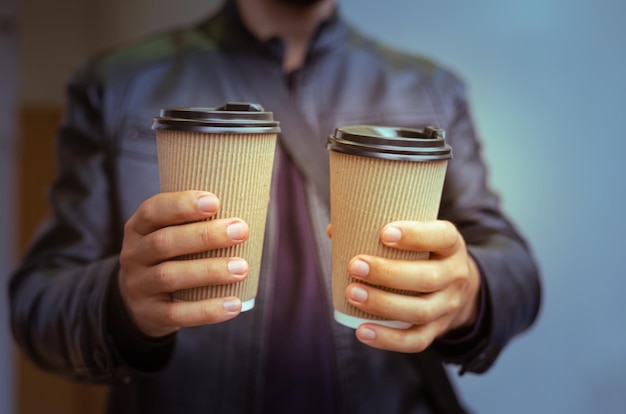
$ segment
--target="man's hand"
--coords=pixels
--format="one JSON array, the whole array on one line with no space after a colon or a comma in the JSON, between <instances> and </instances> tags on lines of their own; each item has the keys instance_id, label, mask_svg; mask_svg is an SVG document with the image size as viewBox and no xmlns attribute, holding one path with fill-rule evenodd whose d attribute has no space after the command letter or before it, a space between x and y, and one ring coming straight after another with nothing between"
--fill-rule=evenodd
<instances>
[{"instance_id":1,"label":"man's hand","mask_svg":"<svg viewBox=\"0 0 626 414\"><path fill-rule=\"evenodd\" d=\"M437 338L452 330L474 324L477 318L480 283L479 273L475 262L467 253L465 241L454 225L446 221L428 222L393 222L381 229L380 239L386 245L395 249L431 252L430 260L416 261L399 261L364 255L355 256L348 265L350 276L368 283L396 289L420 292L420 296L409 296L392 293L360 283L351 283L346 290L346 296L352 305L369 313L384 317L388 319L408 322L413 325L407 329L395 329L372 323L361 324L356 332L357 338L364 343L377 348L402 352L419 352L424 350Z\"/></svg>"},{"instance_id":2,"label":"man's hand","mask_svg":"<svg viewBox=\"0 0 626 414\"><path fill-rule=\"evenodd\" d=\"M212 258L192 260L174 260L179 256L207 251L242 243L247 239L249 230L247 224L236 218L202 221L215 215L219 208L219 200L209 192L187 191L176 193L163 193L146 200L125 224L124 238L120 258L119 286L122 299L132 319L141 332L151 337L159 337L175 332L181 327L217 323L234 318L241 312L241 301L235 297L218 298L191 302L172 302L170 293L177 290L215 284L233 283L243 280L248 275L248 264L241 258Z\"/></svg>"}]
</instances>

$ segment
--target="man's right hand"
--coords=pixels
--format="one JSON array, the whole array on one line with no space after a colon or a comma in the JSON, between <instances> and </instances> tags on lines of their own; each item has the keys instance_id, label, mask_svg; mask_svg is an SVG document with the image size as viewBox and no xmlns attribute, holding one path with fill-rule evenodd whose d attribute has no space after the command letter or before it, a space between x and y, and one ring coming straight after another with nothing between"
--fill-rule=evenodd
<instances>
[{"instance_id":1,"label":"man's right hand","mask_svg":"<svg viewBox=\"0 0 626 414\"><path fill-rule=\"evenodd\" d=\"M161 193L143 202L137 210L125 224L124 237L120 258L119 287L123 302L131 318L140 331L150 337L160 337L174 332L183 327L217 323L234 318L242 311L240 298L231 297L185 302L172 301L170 293L182 289L217 284L233 283L246 279L249 265L242 258L210 258L190 260L175 260L180 256L226 247L242 243L247 239L249 230L246 223L236 218L205 220L215 215L219 207L219 200L211 193L196 191L186 191L173 193Z\"/></svg>"}]
</instances>

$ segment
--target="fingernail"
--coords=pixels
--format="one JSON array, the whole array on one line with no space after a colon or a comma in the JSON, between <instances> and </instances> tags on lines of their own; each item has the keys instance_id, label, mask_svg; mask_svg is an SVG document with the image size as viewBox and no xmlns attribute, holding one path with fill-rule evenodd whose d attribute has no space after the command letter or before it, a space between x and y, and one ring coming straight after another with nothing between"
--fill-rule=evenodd
<instances>
[{"instance_id":1,"label":"fingernail","mask_svg":"<svg viewBox=\"0 0 626 414\"><path fill-rule=\"evenodd\" d=\"M223 306L226 311L231 312L235 312L240 310L241 308L241 301L237 298L229 298L231 299L227 299L223 302Z\"/></svg>"},{"instance_id":2,"label":"fingernail","mask_svg":"<svg viewBox=\"0 0 626 414\"><path fill-rule=\"evenodd\" d=\"M383 241L389 243L394 243L400 241L400 240L402 236L401 230L396 227L387 227L383 232L382 237Z\"/></svg>"},{"instance_id":3,"label":"fingernail","mask_svg":"<svg viewBox=\"0 0 626 414\"><path fill-rule=\"evenodd\" d=\"M246 224L242 222L236 222L231 224L227 228L227 233L230 239L234 241L240 241L245 239L247 235L248 229Z\"/></svg>"},{"instance_id":4,"label":"fingernail","mask_svg":"<svg viewBox=\"0 0 626 414\"><path fill-rule=\"evenodd\" d=\"M243 275L247 272L248 268L247 262L243 259L231 259L228 263L228 268L231 273L235 275Z\"/></svg>"},{"instance_id":5,"label":"fingernail","mask_svg":"<svg viewBox=\"0 0 626 414\"><path fill-rule=\"evenodd\" d=\"M350 272L353 276L362 277L366 277L369 273L370 269L369 264L362 260L358 259L351 264L350 268Z\"/></svg>"},{"instance_id":6,"label":"fingernail","mask_svg":"<svg viewBox=\"0 0 626 414\"><path fill-rule=\"evenodd\" d=\"M371 341L376 339L376 333L374 330L365 327L363 328L358 329L358 335L360 339L365 340Z\"/></svg>"},{"instance_id":7,"label":"fingernail","mask_svg":"<svg viewBox=\"0 0 626 414\"><path fill-rule=\"evenodd\" d=\"M368 299L368 294L366 290L360 287L356 286L350 290L350 298L358 302L364 302Z\"/></svg>"},{"instance_id":8,"label":"fingernail","mask_svg":"<svg viewBox=\"0 0 626 414\"><path fill-rule=\"evenodd\" d=\"M217 211L219 207L219 201L216 197L212 196L203 196L198 199L198 207L202 212L213 213Z\"/></svg>"}]
</instances>

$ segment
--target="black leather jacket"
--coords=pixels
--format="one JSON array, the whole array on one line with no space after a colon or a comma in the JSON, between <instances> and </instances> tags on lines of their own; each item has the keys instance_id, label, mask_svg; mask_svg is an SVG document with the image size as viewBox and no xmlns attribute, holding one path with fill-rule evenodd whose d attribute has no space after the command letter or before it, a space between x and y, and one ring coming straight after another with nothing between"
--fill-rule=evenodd
<instances>
[{"instance_id":1,"label":"black leather jacket","mask_svg":"<svg viewBox=\"0 0 626 414\"><path fill-rule=\"evenodd\" d=\"M198 26L179 30L95 59L76 75L68 88L69 104L59 136L59 175L50 191L53 214L11 280L10 289L13 330L18 343L36 363L45 369L80 380L112 383L109 412L189 412L251 413L259 404L264 371L263 356L272 270L274 219L270 216L260 290L255 309L223 324L181 330L176 336L149 342L134 330L120 304L116 280L124 224L141 202L159 191L155 141L150 122L163 106L216 106L228 101L261 102L282 123L282 141L299 132L291 114L298 110L321 154L326 155L325 140L337 125L381 124L421 128L431 124L444 128L455 155L449 166L439 217L456 223L481 271L485 307L478 335L471 343L438 342L423 354L411 355L375 350L356 341L352 330L332 322L341 412L412 412L420 397L419 386L435 391L435 405L446 413L449 395L445 393L446 379L440 361L462 364L462 371L484 372L511 338L531 325L539 309L540 287L536 267L525 243L500 210L497 197L487 188L485 169L461 82L451 73L422 58L400 54L364 38L335 17L320 29L303 68L292 76L292 89L287 89L281 69L281 41L260 43L243 29L234 8L229 4L222 12ZM323 170L302 171L307 181L312 229L319 243L319 256L328 281L329 245L324 232L328 217ZM276 94L271 104L257 83ZM136 363L132 355L150 356L148 364ZM284 144L297 161L303 152Z\"/></svg>"}]
</instances>

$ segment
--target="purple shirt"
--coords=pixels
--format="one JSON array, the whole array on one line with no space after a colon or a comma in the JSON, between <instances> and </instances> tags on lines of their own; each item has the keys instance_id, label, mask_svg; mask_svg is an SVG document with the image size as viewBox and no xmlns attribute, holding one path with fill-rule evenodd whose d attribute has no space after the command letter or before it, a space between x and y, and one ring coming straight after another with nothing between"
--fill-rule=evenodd
<instances>
[{"instance_id":1,"label":"purple shirt","mask_svg":"<svg viewBox=\"0 0 626 414\"><path fill-rule=\"evenodd\" d=\"M321 276L317 267L314 246L308 220L306 202L301 174L281 148L277 152L281 166L278 177L278 188L279 228L277 270L275 278L270 335L267 359L267 374L263 413L335 413L335 383L333 371L333 353L330 328L330 316L325 301Z\"/></svg>"}]
</instances>

